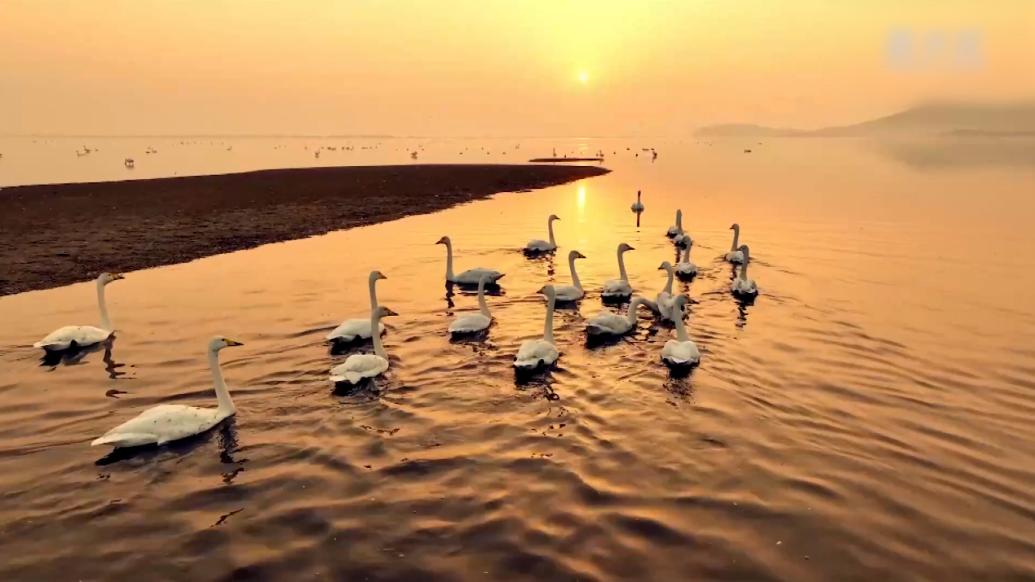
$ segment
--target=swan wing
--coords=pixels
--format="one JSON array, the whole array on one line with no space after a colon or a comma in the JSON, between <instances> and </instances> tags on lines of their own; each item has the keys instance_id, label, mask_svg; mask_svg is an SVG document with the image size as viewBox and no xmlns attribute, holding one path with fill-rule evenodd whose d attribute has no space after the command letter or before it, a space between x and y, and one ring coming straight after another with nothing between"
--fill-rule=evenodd
<instances>
[{"instance_id":1,"label":"swan wing","mask_svg":"<svg viewBox=\"0 0 1035 582\"><path fill-rule=\"evenodd\" d=\"M733 263L742 264L744 259L742 251L736 251L727 252L725 256L725 260Z\"/></svg>"},{"instance_id":2,"label":"swan wing","mask_svg":"<svg viewBox=\"0 0 1035 582\"><path fill-rule=\"evenodd\" d=\"M221 412L215 408L203 408L180 405L159 405L146 410L135 417L119 425L92 442L92 446L107 444L119 448L155 444L159 445L205 432L229 415Z\"/></svg>"},{"instance_id":3,"label":"swan wing","mask_svg":"<svg viewBox=\"0 0 1035 582\"><path fill-rule=\"evenodd\" d=\"M626 296L631 295L633 291L629 282L621 279L614 280L608 280L603 285L602 294L605 296Z\"/></svg>"},{"instance_id":4,"label":"swan wing","mask_svg":"<svg viewBox=\"0 0 1035 582\"><path fill-rule=\"evenodd\" d=\"M367 378L373 378L385 372L389 367L388 360L375 354L353 354L348 357L345 362L332 368L330 372L331 381L337 383L341 382L355 384Z\"/></svg>"},{"instance_id":5,"label":"swan wing","mask_svg":"<svg viewBox=\"0 0 1035 582\"><path fill-rule=\"evenodd\" d=\"M81 347L96 344L107 340L114 332L91 326L64 326L52 332L41 340L33 344L34 347L50 350L66 350L74 344Z\"/></svg>"},{"instance_id":6,"label":"swan wing","mask_svg":"<svg viewBox=\"0 0 1035 582\"><path fill-rule=\"evenodd\" d=\"M756 284L753 279L742 279L737 277L731 285L732 292L736 294L747 295L753 295L758 293L758 289Z\"/></svg>"},{"instance_id":7,"label":"swan wing","mask_svg":"<svg viewBox=\"0 0 1035 582\"><path fill-rule=\"evenodd\" d=\"M535 239L537 240L532 240L527 243L525 249L527 251L545 251L554 250L556 247L547 241L539 239Z\"/></svg>"},{"instance_id":8,"label":"swan wing","mask_svg":"<svg viewBox=\"0 0 1035 582\"><path fill-rule=\"evenodd\" d=\"M494 283L504 276L502 272L484 268L475 268L461 272L455 276L454 282L464 284L477 285L484 274L488 283Z\"/></svg>"},{"instance_id":9,"label":"swan wing","mask_svg":"<svg viewBox=\"0 0 1035 582\"><path fill-rule=\"evenodd\" d=\"M584 295L584 291L578 287L572 286L560 286L555 288L556 301L575 301L582 298Z\"/></svg>"},{"instance_id":10,"label":"swan wing","mask_svg":"<svg viewBox=\"0 0 1035 582\"><path fill-rule=\"evenodd\" d=\"M679 234L679 228L674 225L669 227L666 233L666 234L669 238L674 237Z\"/></svg>"},{"instance_id":11,"label":"swan wing","mask_svg":"<svg viewBox=\"0 0 1035 582\"><path fill-rule=\"evenodd\" d=\"M604 312L595 316L588 321L586 329L590 335L619 335L628 332L631 328L626 317L614 313Z\"/></svg>"},{"instance_id":12,"label":"swan wing","mask_svg":"<svg viewBox=\"0 0 1035 582\"><path fill-rule=\"evenodd\" d=\"M681 342L677 340L669 340L665 345L662 351L662 359L670 364L680 365L694 364L700 361L700 354L696 345L693 341L689 341Z\"/></svg>"},{"instance_id":13,"label":"swan wing","mask_svg":"<svg viewBox=\"0 0 1035 582\"><path fill-rule=\"evenodd\" d=\"M491 322L490 318L480 313L462 315L456 318L450 325L448 329L451 333L471 333L481 331L487 329Z\"/></svg>"},{"instance_id":14,"label":"swan wing","mask_svg":"<svg viewBox=\"0 0 1035 582\"><path fill-rule=\"evenodd\" d=\"M558 359L559 353L554 344L543 339L536 340L527 340L522 343L514 362L514 366L520 368L533 368L543 365L551 365Z\"/></svg>"},{"instance_id":15,"label":"swan wing","mask_svg":"<svg viewBox=\"0 0 1035 582\"><path fill-rule=\"evenodd\" d=\"M352 341L358 338L367 339L372 338L371 329L371 322L369 318L347 319L326 335L326 340L335 340ZM379 333L383 334L385 330L384 324L379 322L378 327Z\"/></svg>"},{"instance_id":16,"label":"swan wing","mask_svg":"<svg viewBox=\"0 0 1035 582\"><path fill-rule=\"evenodd\" d=\"M675 266L675 270L677 274L687 276L696 274L698 269L696 265L692 263L686 262L680 262Z\"/></svg>"}]
</instances>

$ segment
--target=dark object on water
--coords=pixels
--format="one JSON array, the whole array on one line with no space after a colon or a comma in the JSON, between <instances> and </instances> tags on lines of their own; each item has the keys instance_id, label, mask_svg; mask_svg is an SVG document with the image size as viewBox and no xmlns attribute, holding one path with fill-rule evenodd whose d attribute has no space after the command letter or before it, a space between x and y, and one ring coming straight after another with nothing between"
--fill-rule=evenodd
<instances>
[{"instance_id":1,"label":"dark object on water","mask_svg":"<svg viewBox=\"0 0 1035 582\"><path fill-rule=\"evenodd\" d=\"M750 149L744 149L744 153L752 153L752 150Z\"/></svg>"},{"instance_id":2,"label":"dark object on water","mask_svg":"<svg viewBox=\"0 0 1035 582\"><path fill-rule=\"evenodd\" d=\"M603 157L550 157L546 158L534 158L529 160L530 163L557 162L581 162L590 161L599 162L603 161Z\"/></svg>"}]
</instances>

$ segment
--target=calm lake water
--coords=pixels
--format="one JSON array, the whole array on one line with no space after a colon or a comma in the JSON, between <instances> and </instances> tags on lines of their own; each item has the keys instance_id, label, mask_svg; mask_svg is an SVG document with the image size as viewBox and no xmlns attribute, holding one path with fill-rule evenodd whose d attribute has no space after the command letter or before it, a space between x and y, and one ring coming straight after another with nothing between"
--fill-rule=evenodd
<instances>
[{"instance_id":1,"label":"calm lake water","mask_svg":"<svg viewBox=\"0 0 1035 582\"><path fill-rule=\"evenodd\" d=\"M224 579L234 576L284 579L433 580L942 579L1035 577L1035 233L1034 168L1012 142L1003 156L969 143L881 144L851 140L777 140L755 141L223 139L179 146L177 140L0 140L0 184L172 175L312 164L405 163L420 145L419 161L521 161L537 155L607 152L610 175L534 192L506 194L442 212L133 273L107 289L117 336L112 348L51 368L30 345L56 326L98 321L92 283L0 297L0 579ZM642 312L636 334L612 346L587 348L583 321L602 309L598 285L616 275L615 246L624 241L637 248L626 255L632 285L650 298L665 284L657 265L675 255L664 233L679 206L694 237L698 279L680 286L692 299L688 330L702 351L702 364L687 378L671 378L658 356L673 332ZM167 402L215 405L203 352L209 336L225 334L247 344L223 352L224 371L240 412L235 420L197 440L110 458L88 441L150 406ZM376 390L336 395L327 381L328 369L346 356L330 354L322 336L342 319L367 312L366 274L381 269L380 300L401 315L386 321L391 370ZM573 248L588 256L577 265L589 293L577 310L559 310L555 323L561 359L555 372L527 384L516 382L510 365L520 343L543 331L542 284L570 281L565 256ZM445 296L443 247L432 244L445 233L455 241L457 267L485 266L505 271L503 295L488 300L497 322L484 342L452 343L445 330L454 314L477 309L472 295ZM732 269L717 258L729 247L731 222L741 223L761 295L752 306L741 306L727 293ZM527 260L518 250L529 238L541 238L553 212L561 251L555 260ZM641 222L628 210L638 188L645 194ZM355 147L313 155L315 146ZM129 154L138 160L132 173L120 165ZM82 144L102 151L75 158Z\"/></svg>"}]
</instances>

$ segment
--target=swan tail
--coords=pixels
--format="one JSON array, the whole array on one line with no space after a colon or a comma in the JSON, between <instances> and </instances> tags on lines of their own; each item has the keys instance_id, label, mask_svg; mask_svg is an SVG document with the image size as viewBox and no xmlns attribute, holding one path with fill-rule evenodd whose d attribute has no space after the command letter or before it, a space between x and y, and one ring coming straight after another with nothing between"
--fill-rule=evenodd
<instances>
[{"instance_id":1,"label":"swan tail","mask_svg":"<svg viewBox=\"0 0 1035 582\"><path fill-rule=\"evenodd\" d=\"M329 378L332 382L337 383L358 384L363 378L361 375L355 372L347 372L337 375L333 375Z\"/></svg>"},{"instance_id":2,"label":"swan tail","mask_svg":"<svg viewBox=\"0 0 1035 582\"><path fill-rule=\"evenodd\" d=\"M117 433L113 434L106 434L92 441L90 446L111 445L117 448L122 447L137 446L156 442L154 435L143 433Z\"/></svg>"}]
</instances>

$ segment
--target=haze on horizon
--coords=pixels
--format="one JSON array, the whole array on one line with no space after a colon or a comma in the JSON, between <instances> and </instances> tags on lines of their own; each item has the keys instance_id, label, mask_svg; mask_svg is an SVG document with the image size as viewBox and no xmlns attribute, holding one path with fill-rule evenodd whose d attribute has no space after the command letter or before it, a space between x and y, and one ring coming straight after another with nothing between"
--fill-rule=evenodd
<instances>
[{"instance_id":1,"label":"haze on horizon","mask_svg":"<svg viewBox=\"0 0 1035 582\"><path fill-rule=\"evenodd\" d=\"M1 134L369 134L457 136L686 135L700 124L737 122L809 128L863 121L933 98L985 101L1028 99L1035 95L1035 78L1030 69L1035 47L1035 3L1025 0L984 3L948 1L830 3L813 0L788 3L763 0L630 3L598 1L494 3L460 0L447 4L416 1L357 2L131 1L93 2L8 0L0 5Z\"/></svg>"}]
</instances>

